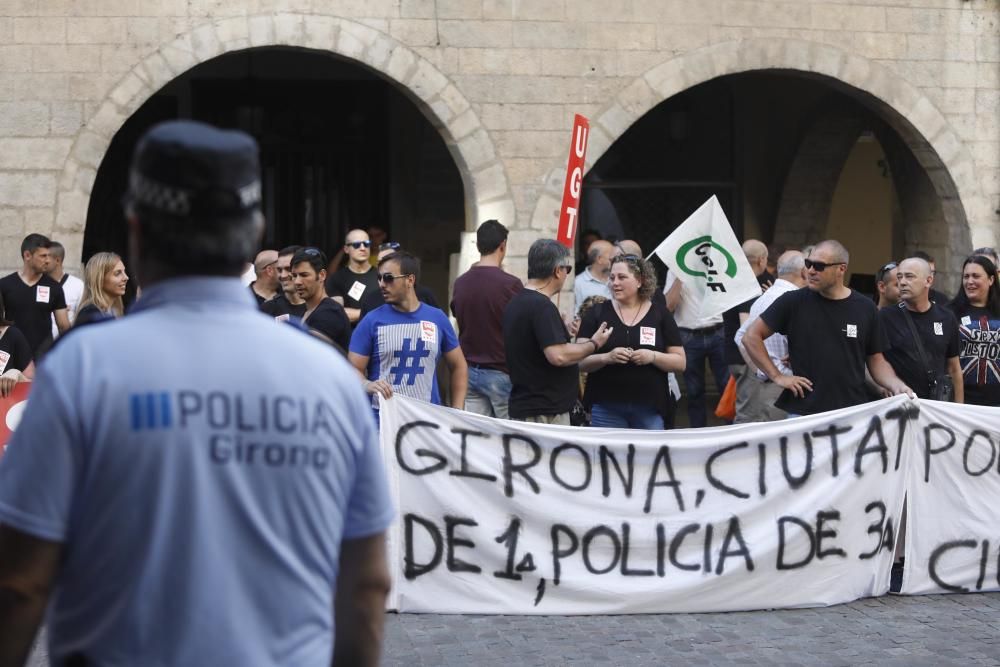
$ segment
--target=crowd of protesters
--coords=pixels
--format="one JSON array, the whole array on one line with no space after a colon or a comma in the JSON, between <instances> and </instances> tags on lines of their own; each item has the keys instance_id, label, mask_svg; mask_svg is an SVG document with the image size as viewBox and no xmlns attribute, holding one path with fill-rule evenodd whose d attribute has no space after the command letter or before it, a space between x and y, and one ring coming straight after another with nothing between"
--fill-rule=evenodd
<instances>
[{"instance_id":1,"label":"crowd of protesters","mask_svg":"<svg viewBox=\"0 0 1000 667\"><path fill-rule=\"evenodd\" d=\"M437 403L445 396L451 406L494 417L600 427L659 429L674 427L682 377L686 391L688 426L707 425L706 372L709 368L720 393L733 381L736 404L725 422L768 421L844 407L902 392L924 397L1000 407L1000 290L995 249L978 247L963 263L960 288L952 299L934 288L935 259L923 251L877 268L874 295L866 296L846 285L850 252L834 239L779 254L753 238L742 247L763 294L711 318L697 317L693 292L670 272L661 280L634 240L608 241L587 230L580 263L555 239L539 239L529 248L527 284L503 270L508 231L498 220L488 220L476 231L480 260L455 281L450 309L458 332L429 289L419 283L420 261L377 228L350 230L332 262L319 248L296 245L260 251L252 264L250 290L262 313L302 329L345 354L361 376L377 420L380 399L397 393ZM0 391L6 397L17 383L32 380L36 361L71 327L122 317L128 276L121 256L99 251L88 260L81 280L63 271L64 247L40 234L28 234L21 246L22 269L0 279ZM554 302L575 269L573 320L565 319ZM446 394L438 388L439 361L450 371Z\"/></svg>"}]
</instances>

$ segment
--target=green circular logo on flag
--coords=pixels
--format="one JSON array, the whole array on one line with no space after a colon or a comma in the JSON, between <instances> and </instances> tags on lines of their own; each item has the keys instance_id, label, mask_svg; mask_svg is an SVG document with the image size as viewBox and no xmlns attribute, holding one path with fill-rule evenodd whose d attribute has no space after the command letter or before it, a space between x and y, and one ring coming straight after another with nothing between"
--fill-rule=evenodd
<instances>
[{"instance_id":1,"label":"green circular logo on flag","mask_svg":"<svg viewBox=\"0 0 1000 667\"><path fill-rule=\"evenodd\" d=\"M722 273L731 278L735 277L737 270L736 262L732 256L724 247L712 240L711 236L702 236L682 244L676 253L676 261L679 269L692 276L706 278L711 281L711 276L719 274L719 269L715 267L715 262L708 256L709 250L713 248L719 252L726 260L726 266ZM689 265L689 257L694 267ZM691 257L692 250L695 256Z\"/></svg>"}]
</instances>

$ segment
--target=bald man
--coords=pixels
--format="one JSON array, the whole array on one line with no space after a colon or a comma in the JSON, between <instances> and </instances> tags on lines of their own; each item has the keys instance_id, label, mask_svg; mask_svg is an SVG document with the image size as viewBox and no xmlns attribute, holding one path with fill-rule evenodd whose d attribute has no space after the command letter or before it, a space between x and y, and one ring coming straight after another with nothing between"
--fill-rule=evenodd
<instances>
[{"instance_id":1,"label":"bald man","mask_svg":"<svg viewBox=\"0 0 1000 667\"><path fill-rule=\"evenodd\" d=\"M849 262L848 250L836 240L827 240L813 246L804 262L807 272L807 288L784 293L749 326L742 340L751 361L775 384L784 389L775 405L792 416L813 414L860 404L869 401L865 388L865 367L877 384L891 394L913 394L912 389L900 379L883 356L884 342L875 304L869 298L850 289L843 283ZM788 336L790 366L794 374L785 376L771 359L764 345L764 340L777 332Z\"/></svg>"},{"instance_id":2,"label":"bald man","mask_svg":"<svg viewBox=\"0 0 1000 667\"><path fill-rule=\"evenodd\" d=\"M611 258L616 252L613 244L603 240L597 240L591 243L587 252L587 268L576 277L574 282L575 304L575 312L579 312L580 307L586 299L592 296L601 296L610 299L611 295L608 281L611 267Z\"/></svg>"},{"instance_id":3,"label":"bald man","mask_svg":"<svg viewBox=\"0 0 1000 667\"><path fill-rule=\"evenodd\" d=\"M256 278L249 286L257 302L258 309L266 302L274 298L277 294L279 284L276 266L278 259L278 252L274 250L263 250L257 254L253 266Z\"/></svg>"},{"instance_id":4,"label":"bald man","mask_svg":"<svg viewBox=\"0 0 1000 667\"><path fill-rule=\"evenodd\" d=\"M884 355L898 376L921 398L935 398L935 385L953 386L953 401L959 403L964 402L962 373L959 361L960 344L959 325L951 310L930 300L929 292L933 279L933 272L929 263L922 258L912 257L901 262L895 271L901 301L898 307L886 307L879 310L879 318L888 345ZM922 355L914 336L915 330L923 349Z\"/></svg>"}]
</instances>

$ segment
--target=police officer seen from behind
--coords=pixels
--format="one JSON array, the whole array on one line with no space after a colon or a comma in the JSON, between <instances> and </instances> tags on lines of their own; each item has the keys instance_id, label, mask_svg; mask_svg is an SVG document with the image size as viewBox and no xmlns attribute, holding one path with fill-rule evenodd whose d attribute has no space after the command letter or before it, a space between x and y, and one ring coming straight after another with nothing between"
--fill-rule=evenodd
<instances>
[{"instance_id":1,"label":"police officer seen from behind","mask_svg":"<svg viewBox=\"0 0 1000 667\"><path fill-rule=\"evenodd\" d=\"M258 144L247 135L186 120L155 125L139 142L131 168L127 211L131 256L144 292L129 316L97 327L85 327L59 344L39 370L31 400L0 465L0 664L23 663L45 609L52 663L60 665L377 665L388 585L384 535L393 515L372 420L365 417L367 401L346 361L329 346L260 315L238 275L262 237Z\"/></svg>"},{"instance_id":2,"label":"police officer seen from behind","mask_svg":"<svg viewBox=\"0 0 1000 667\"><path fill-rule=\"evenodd\" d=\"M879 310L879 319L887 340L887 348L884 355L898 376L921 398L944 398L934 395L935 388L950 383L954 388L954 402L964 402L961 366L959 362L960 343L958 321L949 309L930 301L929 294L933 278L930 265L925 260L913 257L902 261L896 270L901 301L897 307L887 307Z\"/></svg>"}]
</instances>

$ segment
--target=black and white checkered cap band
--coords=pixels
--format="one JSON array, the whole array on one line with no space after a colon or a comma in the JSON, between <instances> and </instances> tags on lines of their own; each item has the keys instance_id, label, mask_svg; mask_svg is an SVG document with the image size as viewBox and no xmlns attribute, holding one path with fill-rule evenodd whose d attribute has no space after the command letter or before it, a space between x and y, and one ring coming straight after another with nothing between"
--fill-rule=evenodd
<instances>
[{"instance_id":1,"label":"black and white checkered cap band","mask_svg":"<svg viewBox=\"0 0 1000 667\"><path fill-rule=\"evenodd\" d=\"M130 197L132 202L177 216L186 216L192 213L192 201L195 195L192 191L168 185L148 178L140 173L133 171L130 175ZM261 182L258 180L238 189L236 193L241 209L246 210L254 208L261 203L262 195Z\"/></svg>"},{"instance_id":2,"label":"black and white checkered cap band","mask_svg":"<svg viewBox=\"0 0 1000 667\"><path fill-rule=\"evenodd\" d=\"M135 203L178 216L184 216L189 214L191 209L191 191L171 186L149 179L134 170L130 175L130 198Z\"/></svg>"}]
</instances>

